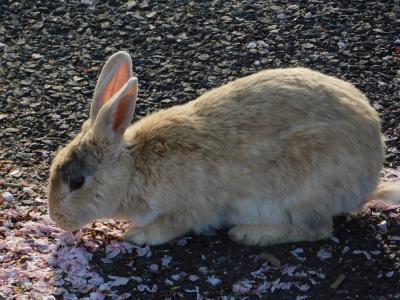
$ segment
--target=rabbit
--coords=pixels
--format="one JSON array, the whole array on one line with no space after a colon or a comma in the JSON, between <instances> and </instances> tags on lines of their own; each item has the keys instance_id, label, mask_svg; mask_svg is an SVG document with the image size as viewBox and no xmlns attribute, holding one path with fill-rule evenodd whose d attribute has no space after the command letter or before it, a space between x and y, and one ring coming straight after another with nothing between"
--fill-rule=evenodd
<instances>
[{"instance_id":1,"label":"rabbit","mask_svg":"<svg viewBox=\"0 0 400 300\"><path fill-rule=\"evenodd\" d=\"M333 216L356 211L370 200L379 197L388 201L400 196L400 187L396 184L377 184L384 159L384 146L378 114L369 104L365 96L350 83L301 67L266 70L236 80L207 92L195 100L150 114L131 125L138 93L138 80L133 76L131 59L128 53L121 51L111 56L102 70L97 83L90 109L90 116L74 139L57 153L51 165L48 192L49 216L61 229L73 231L96 219L111 218L130 221L130 226L124 235L126 241L136 244L160 245L190 232L200 233L210 229L228 228L228 235L234 242L260 246L318 240L330 237L333 230Z\"/></svg>"}]
</instances>

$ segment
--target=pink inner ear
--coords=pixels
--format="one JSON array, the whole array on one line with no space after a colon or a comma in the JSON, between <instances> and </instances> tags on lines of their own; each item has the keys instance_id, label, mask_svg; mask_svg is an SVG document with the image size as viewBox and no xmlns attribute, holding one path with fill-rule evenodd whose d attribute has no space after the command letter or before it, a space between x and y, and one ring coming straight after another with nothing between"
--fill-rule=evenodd
<instances>
[{"instance_id":1,"label":"pink inner ear","mask_svg":"<svg viewBox=\"0 0 400 300\"><path fill-rule=\"evenodd\" d=\"M108 82L101 92L100 96L99 97L99 109L108 101L109 101L116 92L129 80L130 76L130 67L129 63L123 63L114 74L110 81Z\"/></svg>"},{"instance_id":2,"label":"pink inner ear","mask_svg":"<svg viewBox=\"0 0 400 300\"><path fill-rule=\"evenodd\" d=\"M134 107L135 96L137 93L137 85L134 85L133 87L129 89L126 94L122 96L122 98L119 102L115 115L113 125L112 127L114 131L121 133L125 130L130 121L130 120L127 119L130 117L130 111L132 107L133 105Z\"/></svg>"}]
</instances>

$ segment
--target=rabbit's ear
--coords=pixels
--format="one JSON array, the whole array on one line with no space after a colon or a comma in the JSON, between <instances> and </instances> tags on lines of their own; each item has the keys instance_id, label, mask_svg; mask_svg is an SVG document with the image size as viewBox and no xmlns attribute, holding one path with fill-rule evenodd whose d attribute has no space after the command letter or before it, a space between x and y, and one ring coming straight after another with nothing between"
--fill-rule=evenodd
<instances>
[{"instance_id":1,"label":"rabbit's ear","mask_svg":"<svg viewBox=\"0 0 400 300\"><path fill-rule=\"evenodd\" d=\"M129 54L123 51L119 51L110 57L104 66L99 77L94 93L93 99L90 111L90 118L92 122L94 122L100 110L103 106L106 103L124 86L133 75L132 72L132 62Z\"/></svg>"},{"instance_id":2,"label":"rabbit's ear","mask_svg":"<svg viewBox=\"0 0 400 300\"><path fill-rule=\"evenodd\" d=\"M109 143L114 143L120 140L124 132L130 123L134 113L138 89L137 78L130 78L125 84L100 110L93 124L93 130L95 137L100 139Z\"/></svg>"}]
</instances>

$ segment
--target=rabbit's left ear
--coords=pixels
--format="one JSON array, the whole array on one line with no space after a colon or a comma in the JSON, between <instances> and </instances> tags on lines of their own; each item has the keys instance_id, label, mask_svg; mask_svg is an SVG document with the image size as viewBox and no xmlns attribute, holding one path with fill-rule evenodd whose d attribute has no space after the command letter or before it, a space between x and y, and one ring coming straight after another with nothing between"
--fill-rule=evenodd
<instances>
[{"instance_id":1,"label":"rabbit's left ear","mask_svg":"<svg viewBox=\"0 0 400 300\"><path fill-rule=\"evenodd\" d=\"M130 78L119 91L111 97L111 98L100 110L93 124L93 130L95 137L110 144L116 143L120 141L124 132L129 125L133 116L137 97L138 87L137 78Z\"/></svg>"},{"instance_id":2,"label":"rabbit's left ear","mask_svg":"<svg viewBox=\"0 0 400 300\"><path fill-rule=\"evenodd\" d=\"M97 116L101 109L128 81L133 75L132 72L132 62L129 54L123 51L119 51L110 57L104 66L97 82L90 111L90 119L92 123L96 120Z\"/></svg>"}]
</instances>

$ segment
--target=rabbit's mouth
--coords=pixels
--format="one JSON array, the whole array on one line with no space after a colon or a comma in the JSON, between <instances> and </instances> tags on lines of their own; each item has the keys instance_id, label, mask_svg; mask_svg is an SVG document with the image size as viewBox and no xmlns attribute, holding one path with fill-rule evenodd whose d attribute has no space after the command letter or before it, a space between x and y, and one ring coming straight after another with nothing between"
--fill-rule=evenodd
<instances>
[{"instance_id":1,"label":"rabbit's mouth","mask_svg":"<svg viewBox=\"0 0 400 300\"><path fill-rule=\"evenodd\" d=\"M56 223L59 228L65 231L71 231L71 232L79 230L82 227L79 224L70 222L58 222L60 223Z\"/></svg>"},{"instance_id":2,"label":"rabbit's mouth","mask_svg":"<svg viewBox=\"0 0 400 300\"><path fill-rule=\"evenodd\" d=\"M56 226L65 231L75 231L81 228L81 225L76 222L67 220L66 221L65 217L58 214L54 215L50 215L50 219L56 224Z\"/></svg>"}]
</instances>

